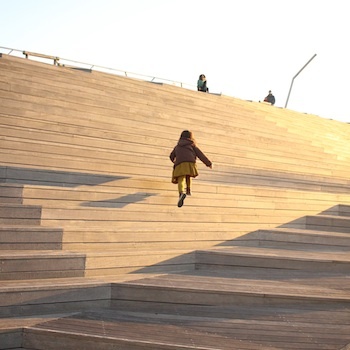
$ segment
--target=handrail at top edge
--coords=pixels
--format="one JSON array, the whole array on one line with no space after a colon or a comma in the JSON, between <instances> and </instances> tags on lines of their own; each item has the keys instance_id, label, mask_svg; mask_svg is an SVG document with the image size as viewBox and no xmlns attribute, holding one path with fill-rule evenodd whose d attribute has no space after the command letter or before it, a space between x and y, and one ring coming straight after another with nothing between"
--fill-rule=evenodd
<instances>
[{"instance_id":1,"label":"handrail at top edge","mask_svg":"<svg viewBox=\"0 0 350 350\"><path fill-rule=\"evenodd\" d=\"M123 75L127 77L138 77L145 81L156 82L163 82L168 84L177 86L182 87L187 86L191 90L197 90L193 85L181 82L158 77L145 75L138 73L130 72L113 68L101 66L93 64L82 62L50 55L32 52L25 50L21 50L5 47L0 46L0 50L8 50L9 52L4 54L10 55L14 52L19 54L24 55L29 59L29 56L32 56L42 58L53 59L55 66L59 60L60 61L59 65L64 67L64 63L61 61L71 64L76 64L82 66L87 66L90 70L94 70L102 72L106 71L106 72L110 71L110 74L116 74ZM20 55L16 57L21 57Z\"/></svg>"}]
</instances>

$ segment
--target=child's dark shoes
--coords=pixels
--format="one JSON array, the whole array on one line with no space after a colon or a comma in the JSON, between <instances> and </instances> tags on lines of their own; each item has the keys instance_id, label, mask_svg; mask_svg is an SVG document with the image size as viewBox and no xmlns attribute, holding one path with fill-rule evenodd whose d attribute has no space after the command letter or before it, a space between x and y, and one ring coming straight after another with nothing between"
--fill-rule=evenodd
<instances>
[{"instance_id":1,"label":"child's dark shoes","mask_svg":"<svg viewBox=\"0 0 350 350\"><path fill-rule=\"evenodd\" d=\"M186 195L185 193L181 193L179 197L178 203L177 205L178 207L182 207L184 203L185 197L186 199Z\"/></svg>"}]
</instances>

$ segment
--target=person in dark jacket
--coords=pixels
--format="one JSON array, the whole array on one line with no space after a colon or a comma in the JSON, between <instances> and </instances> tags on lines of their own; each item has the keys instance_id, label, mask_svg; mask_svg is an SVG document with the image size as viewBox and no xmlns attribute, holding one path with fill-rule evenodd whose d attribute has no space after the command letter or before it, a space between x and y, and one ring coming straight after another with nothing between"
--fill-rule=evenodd
<instances>
[{"instance_id":1,"label":"person in dark jacket","mask_svg":"<svg viewBox=\"0 0 350 350\"><path fill-rule=\"evenodd\" d=\"M178 203L178 207L182 207L185 199L187 195L191 195L191 188L192 178L199 176L196 164L196 159L199 158L207 167L212 168L212 163L196 145L192 132L185 130L181 134L179 141L170 154L170 159L173 163L172 183L178 184L179 198ZM185 183L186 185L186 193L185 190Z\"/></svg>"},{"instance_id":2,"label":"person in dark jacket","mask_svg":"<svg viewBox=\"0 0 350 350\"><path fill-rule=\"evenodd\" d=\"M275 98L270 89L269 92L267 96L265 97L264 102L268 102L272 104L270 105L274 105L275 103Z\"/></svg>"}]
</instances>

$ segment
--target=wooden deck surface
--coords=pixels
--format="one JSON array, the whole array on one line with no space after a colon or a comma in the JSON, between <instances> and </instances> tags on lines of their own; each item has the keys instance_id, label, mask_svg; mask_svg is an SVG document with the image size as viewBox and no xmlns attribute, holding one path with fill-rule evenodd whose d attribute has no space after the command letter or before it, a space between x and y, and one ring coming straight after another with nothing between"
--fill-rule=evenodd
<instances>
[{"instance_id":1,"label":"wooden deck surface","mask_svg":"<svg viewBox=\"0 0 350 350\"><path fill-rule=\"evenodd\" d=\"M350 348L350 265L349 252L350 242L349 125L233 97L219 96L97 72L84 72L13 57L0 55L0 349L51 350L73 349L96 350L179 350L183 349L222 350L278 350L344 350ZM198 162L200 176L194 181L193 194L181 209L177 207L177 189L170 181L172 165L167 157L185 127L193 131L200 147L215 164L211 171Z\"/></svg>"},{"instance_id":2,"label":"wooden deck surface","mask_svg":"<svg viewBox=\"0 0 350 350\"><path fill-rule=\"evenodd\" d=\"M75 278L75 284L83 283L98 284L107 283L112 288L112 305L107 308L93 308L84 312L13 318L4 319L0 324L6 331L24 329L23 341L24 349L126 349L205 349L209 350L239 349L252 350L257 349L340 350L350 343L350 281L348 274L336 273L276 269L248 268L238 268L231 270L212 270L188 271L187 273L128 277L125 281L123 277L112 279L104 278L87 280ZM33 282L21 281L22 287L33 288ZM47 280L45 284L49 287L54 282ZM12 282L7 282L9 288ZM62 283L69 284L68 280Z\"/></svg>"},{"instance_id":3,"label":"wooden deck surface","mask_svg":"<svg viewBox=\"0 0 350 350\"><path fill-rule=\"evenodd\" d=\"M122 312L116 313L109 311L93 312L50 321L31 327L25 331L25 339L24 344L51 344L55 343L64 347L64 344L82 344L84 349L92 349L91 342L97 347L108 349L108 345L120 346L126 349L136 348L151 349L245 349L249 350L258 349L341 349L349 340L349 323L344 314L349 310L330 313L321 308L315 310L299 309L294 308L266 309L256 308L251 312L237 308L233 310L229 308L225 309L226 315L218 317L213 310L207 316L197 316ZM321 321L315 323L315 318Z\"/></svg>"},{"instance_id":4,"label":"wooden deck surface","mask_svg":"<svg viewBox=\"0 0 350 350\"><path fill-rule=\"evenodd\" d=\"M108 349L112 348L131 349L271 349L316 349L340 350L350 342L350 298L349 294L350 282L346 275L322 274L316 278L314 274L297 271L289 272L244 269L236 272L210 271L190 272L186 274L165 275L127 282L113 283L112 290L113 308L108 310L95 310L40 323L26 328L24 342L29 347L39 343L39 348L57 349L61 347L79 345L86 349Z\"/></svg>"}]
</instances>

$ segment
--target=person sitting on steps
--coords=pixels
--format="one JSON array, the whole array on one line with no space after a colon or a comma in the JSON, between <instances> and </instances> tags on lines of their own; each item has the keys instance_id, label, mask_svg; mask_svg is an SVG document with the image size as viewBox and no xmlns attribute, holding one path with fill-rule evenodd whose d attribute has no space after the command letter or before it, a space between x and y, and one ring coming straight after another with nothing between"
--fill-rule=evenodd
<instances>
[{"instance_id":1,"label":"person sitting on steps","mask_svg":"<svg viewBox=\"0 0 350 350\"><path fill-rule=\"evenodd\" d=\"M209 88L207 86L207 82L206 78L204 74L201 74L199 77L198 81L197 82L197 90L200 91L205 92L209 92Z\"/></svg>"},{"instance_id":2,"label":"person sitting on steps","mask_svg":"<svg viewBox=\"0 0 350 350\"><path fill-rule=\"evenodd\" d=\"M268 102L272 104L270 105L274 105L275 103L275 98L270 89L269 92L267 96L265 97L264 102Z\"/></svg>"}]
</instances>

